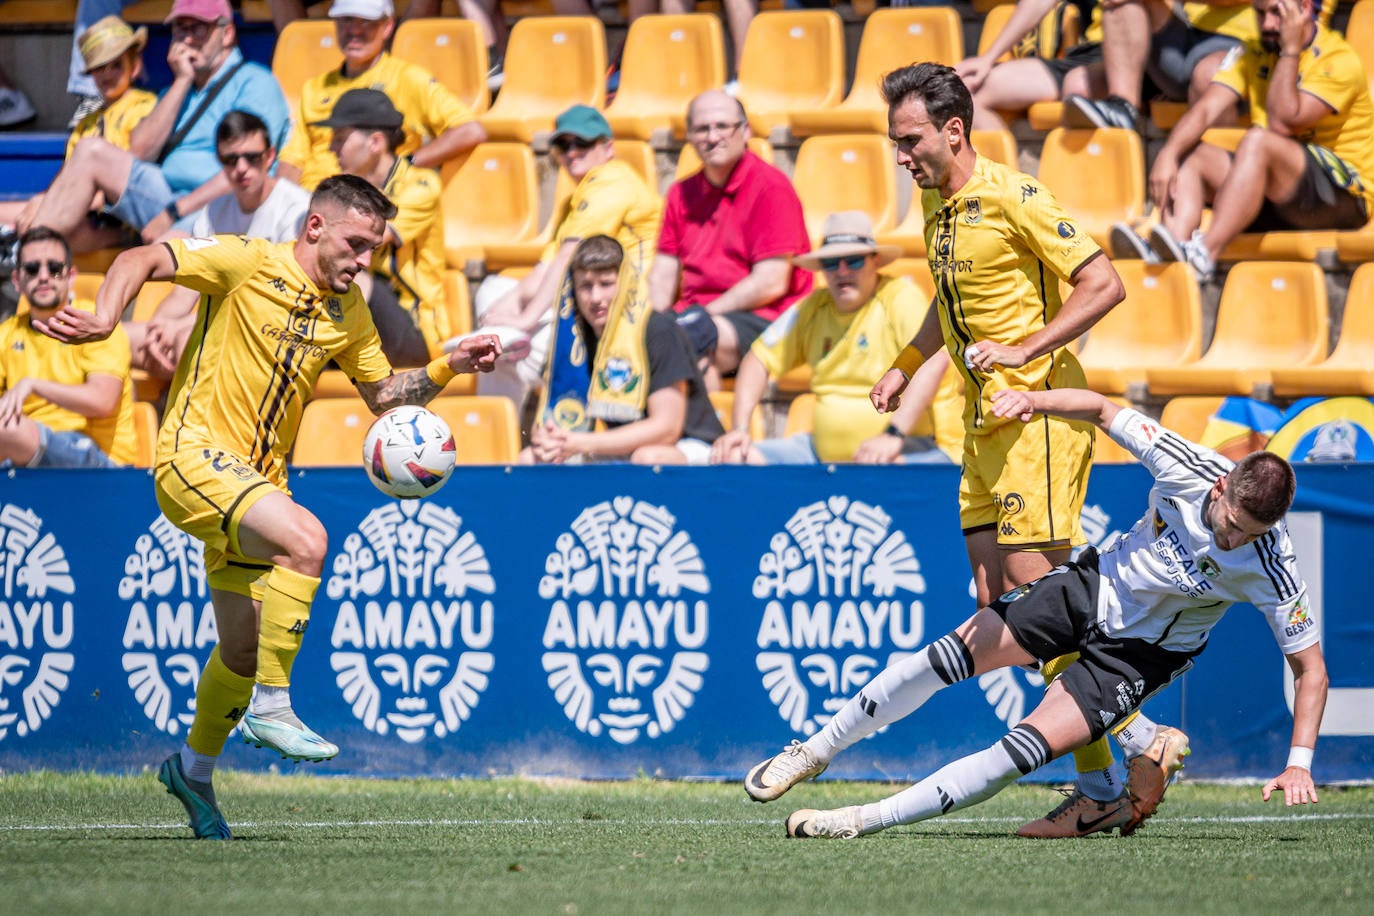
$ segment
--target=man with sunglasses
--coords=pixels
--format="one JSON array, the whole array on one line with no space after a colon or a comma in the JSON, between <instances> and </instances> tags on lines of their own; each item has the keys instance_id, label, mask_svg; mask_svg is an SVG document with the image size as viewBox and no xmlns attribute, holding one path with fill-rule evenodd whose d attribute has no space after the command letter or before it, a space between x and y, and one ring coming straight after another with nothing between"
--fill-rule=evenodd
<instances>
[{"instance_id":1,"label":"man with sunglasses","mask_svg":"<svg viewBox=\"0 0 1374 916\"><path fill-rule=\"evenodd\" d=\"M907 436L933 405L941 405L934 429L955 456L962 440L962 397L957 376L949 371L948 355L940 354L923 365L897 412L889 419L874 411L868 399L873 378L885 371L915 333L928 306L909 278L880 275L879 269L894 260L900 249L876 243L870 218L859 210L831 214L824 223L822 244L814 251L792 260L803 269L823 271L825 283L770 324L742 360L735 382L732 429L712 447L712 463L813 464L820 462L895 463L948 463L950 459L931 435ZM750 417L763 396L770 376L775 378L800 365L810 365L816 402L812 430L787 437L752 441L748 431Z\"/></svg>"},{"instance_id":2,"label":"man with sunglasses","mask_svg":"<svg viewBox=\"0 0 1374 916\"><path fill-rule=\"evenodd\" d=\"M68 246L61 235L45 227L35 227L21 236L13 281L24 297L17 314L0 323L0 467L113 467L133 462L136 451L128 339L121 328L104 340L72 346L57 342L32 326L34 322L47 322L63 305L89 312L95 308L89 300L73 300L71 290L75 275Z\"/></svg>"},{"instance_id":3,"label":"man with sunglasses","mask_svg":"<svg viewBox=\"0 0 1374 916\"><path fill-rule=\"evenodd\" d=\"M132 131L127 152L100 138L81 140L53 182L30 225L47 225L64 235L75 252L122 245L125 236L121 227L89 221L86 210L97 191L104 193L108 214L137 231L149 243L173 228L189 230L192 213L232 188L217 159L216 132L220 120L232 109L255 113L267 126L274 145L283 144L290 129L289 109L276 81L267 67L245 60L236 45L236 32L227 0L176 0L166 20L172 37L167 59L174 79L148 115Z\"/></svg>"}]
</instances>

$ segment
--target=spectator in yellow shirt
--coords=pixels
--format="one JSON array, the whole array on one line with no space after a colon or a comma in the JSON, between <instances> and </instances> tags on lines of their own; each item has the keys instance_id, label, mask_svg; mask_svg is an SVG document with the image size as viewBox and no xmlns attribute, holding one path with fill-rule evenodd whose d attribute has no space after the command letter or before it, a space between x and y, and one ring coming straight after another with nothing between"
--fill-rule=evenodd
<instances>
[{"instance_id":1,"label":"spectator in yellow shirt","mask_svg":"<svg viewBox=\"0 0 1374 916\"><path fill-rule=\"evenodd\" d=\"M335 23L338 49L345 59L341 67L315 76L303 87L294 118L296 129L280 154L278 173L311 191L323 179L341 171L331 147L331 130L319 124L329 117L335 103L349 89L368 88L385 92L404 117L403 138L396 152L422 168L435 168L484 141L487 135L471 110L423 67L392 57L385 49L396 25L392 0L334 0L329 14Z\"/></svg>"},{"instance_id":2,"label":"spectator in yellow shirt","mask_svg":"<svg viewBox=\"0 0 1374 916\"><path fill-rule=\"evenodd\" d=\"M34 227L20 238L14 284L25 296L18 313L0 325L0 454L0 467L112 467L133 462L135 447L129 343L121 328L103 341L67 346L32 327L32 321L45 322L71 300L71 285L75 275L67 242L61 235L45 227ZM93 302L75 301L73 307L94 312Z\"/></svg>"}]
</instances>

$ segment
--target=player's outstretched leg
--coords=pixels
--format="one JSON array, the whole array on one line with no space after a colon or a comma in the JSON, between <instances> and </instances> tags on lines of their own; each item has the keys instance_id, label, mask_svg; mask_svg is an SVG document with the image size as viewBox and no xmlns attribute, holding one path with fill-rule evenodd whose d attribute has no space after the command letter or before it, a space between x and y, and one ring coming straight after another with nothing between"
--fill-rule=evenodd
<instances>
[{"instance_id":1,"label":"player's outstretched leg","mask_svg":"<svg viewBox=\"0 0 1374 916\"><path fill-rule=\"evenodd\" d=\"M1121 831L1122 835L1129 835L1135 832L1143 822L1155 813L1168 787L1184 764L1182 759L1191 753L1188 738L1180 729L1160 725L1155 727L1155 736L1144 752L1127 758L1127 780L1133 816Z\"/></svg>"}]
</instances>

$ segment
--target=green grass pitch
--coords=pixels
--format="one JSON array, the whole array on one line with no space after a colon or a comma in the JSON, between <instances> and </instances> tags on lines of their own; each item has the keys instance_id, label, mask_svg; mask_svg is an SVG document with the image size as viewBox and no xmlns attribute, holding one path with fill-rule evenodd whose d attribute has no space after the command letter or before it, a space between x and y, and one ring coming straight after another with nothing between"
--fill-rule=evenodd
<instances>
[{"instance_id":1,"label":"green grass pitch","mask_svg":"<svg viewBox=\"0 0 1374 916\"><path fill-rule=\"evenodd\" d=\"M1323 788L1319 806L1285 811L1280 800L1262 804L1258 786L1178 783L1159 812L1134 838L1096 837L1070 841L1025 841L1011 835L1018 823L1046 812L1060 797L1041 785L1015 786L989 802L940 819L848 842L786 840L781 822L796 807L829 807L877 799L895 786L827 781L802 785L772 805L752 804L737 783L583 782L524 779L384 781L228 773L216 777L220 801L237 837L230 843L192 842L180 807L149 774L125 777L44 773L0 774L0 909L7 913L195 913L356 916L367 913L790 913L1144 913L1374 913L1374 787Z\"/></svg>"}]
</instances>

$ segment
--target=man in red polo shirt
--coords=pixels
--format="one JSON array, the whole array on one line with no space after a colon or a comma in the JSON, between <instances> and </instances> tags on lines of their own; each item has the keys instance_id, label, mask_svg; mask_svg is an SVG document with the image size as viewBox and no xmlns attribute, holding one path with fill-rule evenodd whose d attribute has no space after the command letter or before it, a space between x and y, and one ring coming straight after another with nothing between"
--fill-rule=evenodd
<instances>
[{"instance_id":1,"label":"man in red polo shirt","mask_svg":"<svg viewBox=\"0 0 1374 916\"><path fill-rule=\"evenodd\" d=\"M673 185L668 191L657 252L649 275L649 295L656 310L675 309L679 321L703 359L709 357L707 384L717 388L720 374L732 373L755 339L770 322L813 288L812 274L791 264L792 256L810 251L801 203L787 176L748 150L749 126L741 103L721 90L710 90L693 99L687 113L687 135L705 165L701 171Z\"/></svg>"}]
</instances>

